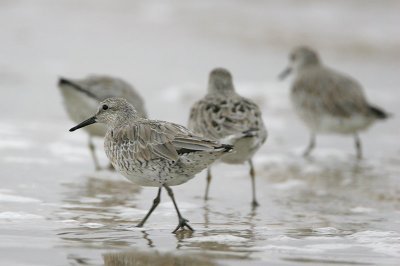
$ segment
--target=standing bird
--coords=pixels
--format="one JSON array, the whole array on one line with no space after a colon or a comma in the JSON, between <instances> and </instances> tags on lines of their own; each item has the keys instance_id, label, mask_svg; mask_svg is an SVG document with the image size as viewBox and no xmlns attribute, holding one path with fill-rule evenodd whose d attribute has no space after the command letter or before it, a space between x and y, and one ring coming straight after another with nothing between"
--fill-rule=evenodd
<instances>
[{"instance_id":1,"label":"standing bird","mask_svg":"<svg viewBox=\"0 0 400 266\"><path fill-rule=\"evenodd\" d=\"M252 158L255 153L267 139L267 132L263 122L261 112L258 106L251 100L243 97L236 93L234 87L231 74L228 70L221 68L217 68L212 70L209 76L208 92L205 97L195 103L192 107L189 120L189 128L195 132L205 137L214 139L234 146L234 152L221 158L223 162L231 164L240 164L247 161L250 166L250 175L252 183L252 204L254 208L259 205L256 199L255 186L255 173ZM210 166L207 172L207 184L204 199L208 200L209 188L212 177Z\"/></svg>"},{"instance_id":2,"label":"standing bird","mask_svg":"<svg viewBox=\"0 0 400 266\"><path fill-rule=\"evenodd\" d=\"M63 96L66 109L71 119L77 124L94 113L97 109L98 104L105 99L112 97L122 97L135 106L137 111L140 116L147 117L143 100L130 84L121 79L108 76L92 75L82 79L72 79L60 78L58 84ZM91 137L104 137L106 133L106 126L98 124L85 128L85 129L89 135L89 147L95 166L96 170L100 170L100 166L95 151L95 147Z\"/></svg>"},{"instance_id":3,"label":"standing bird","mask_svg":"<svg viewBox=\"0 0 400 266\"><path fill-rule=\"evenodd\" d=\"M173 233L177 232L178 229L186 227L193 231L187 220L183 218L177 206L171 186L179 185L186 182L223 155L231 151L232 146L203 138L194 134L183 126L168 122L147 119L140 116L134 107L123 98L110 98L100 103L97 114L69 130L73 131L97 122L105 124L107 128L104 144L106 154L115 169L128 179L138 185L158 187L158 192L148 213L137 226L142 226L160 202L161 191L162 187L166 189L173 202L178 216L179 222Z\"/></svg>"},{"instance_id":4,"label":"standing bird","mask_svg":"<svg viewBox=\"0 0 400 266\"><path fill-rule=\"evenodd\" d=\"M362 159L362 150L361 143L358 133L363 130L367 129L374 121L388 118L388 114L381 109L368 103L361 86L356 80L344 74L338 72L327 67L321 62L317 53L308 47L301 46L294 49L290 55L290 66L279 75L282 80L293 71L295 76L291 89L291 99L295 110L299 116L311 131L311 136L309 144L304 152L303 156L309 156L315 145L316 135L322 133L352 134L354 136L358 159Z\"/></svg>"}]
</instances>

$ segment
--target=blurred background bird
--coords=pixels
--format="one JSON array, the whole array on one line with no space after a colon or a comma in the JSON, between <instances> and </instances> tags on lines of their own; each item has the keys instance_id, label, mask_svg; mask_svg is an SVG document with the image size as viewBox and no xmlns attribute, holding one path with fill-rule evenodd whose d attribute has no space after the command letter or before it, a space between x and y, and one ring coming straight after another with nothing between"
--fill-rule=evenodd
<instances>
[{"instance_id":1,"label":"blurred background bird","mask_svg":"<svg viewBox=\"0 0 400 266\"><path fill-rule=\"evenodd\" d=\"M81 79L60 78L58 84L62 94L66 111L73 122L79 123L91 115L96 112L99 103L104 100L111 97L120 97L124 98L134 106L140 116L147 117L147 113L144 106L144 101L137 91L127 82L119 78L103 75L92 75ZM106 132L106 127L101 124L96 124L84 128L89 136L88 145L97 171L101 169L95 150L95 146L92 139L94 137L104 137ZM109 167L112 169L111 163Z\"/></svg>"},{"instance_id":2,"label":"blurred background bird","mask_svg":"<svg viewBox=\"0 0 400 266\"><path fill-rule=\"evenodd\" d=\"M310 142L303 155L308 157L315 146L316 135L323 133L333 133L350 135L354 136L356 150L358 159L362 159L362 150L361 141L358 134L372 125L374 121L386 119L389 115L382 109L369 103L364 95L362 86L353 78L329 68L322 63L316 51L307 46L300 46L293 49L289 56L290 64L280 75L281 80L293 72L295 76L291 88L291 98L295 111L301 119L311 131Z\"/></svg>"},{"instance_id":3,"label":"blurred background bird","mask_svg":"<svg viewBox=\"0 0 400 266\"><path fill-rule=\"evenodd\" d=\"M252 204L254 208L259 205L256 198L255 187L255 170L252 162L252 158L255 153L267 139L267 132L263 122L261 112L258 106L251 100L241 96L235 92L231 73L227 70L223 68L217 68L212 70L209 76L208 92L205 97L198 101L192 106L189 121L189 128L203 136L218 140L224 143L234 145L234 152L221 158L223 162L231 164L240 164L248 161L250 168L250 175L252 183ZM210 183L212 178L211 171L211 167L209 167L207 173L207 184L204 199L208 199Z\"/></svg>"}]
</instances>

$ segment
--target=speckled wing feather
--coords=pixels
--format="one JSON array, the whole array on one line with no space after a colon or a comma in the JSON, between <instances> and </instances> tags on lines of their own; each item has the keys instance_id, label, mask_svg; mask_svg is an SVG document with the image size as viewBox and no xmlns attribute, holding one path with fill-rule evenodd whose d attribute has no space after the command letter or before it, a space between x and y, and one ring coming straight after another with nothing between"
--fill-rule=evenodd
<instances>
[{"instance_id":1,"label":"speckled wing feather","mask_svg":"<svg viewBox=\"0 0 400 266\"><path fill-rule=\"evenodd\" d=\"M292 88L292 96L295 101L301 101L302 107L306 108L314 112L328 113L334 116L345 118L350 117L355 114L369 115L369 110L368 105L361 86L352 78L329 69L324 68L314 72L307 73L307 75L302 75L297 79L295 81Z\"/></svg>"},{"instance_id":2,"label":"speckled wing feather","mask_svg":"<svg viewBox=\"0 0 400 266\"><path fill-rule=\"evenodd\" d=\"M260 110L256 104L250 100L237 95L227 98L217 97L213 96L207 96L193 105L190 116L189 124L189 128L195 132L203 136L217 139L221 139L228 136L251 130L264 130L264 127Z\"/></svg>"},{"instance_id":3,"label":"speckled wing feather","mask_svg":"<svg viewBox=\"0 0 400 266\"><path fill-rule=\"evenodd\" d=\"M209 141L197 136L194 136L189 130L182 126L176 124L160 121L141 120L143 121L134 124L130 124L122 128L120 128L113 133L113 137L115 144L120 151L122 151L122 156L126 159L135 159L141 161L147 161L158 158L161 158L173 161L177 160L182 150L188 151L203 151L212 150L221 146L218 142Z\"/></svg>"}]
</instances>

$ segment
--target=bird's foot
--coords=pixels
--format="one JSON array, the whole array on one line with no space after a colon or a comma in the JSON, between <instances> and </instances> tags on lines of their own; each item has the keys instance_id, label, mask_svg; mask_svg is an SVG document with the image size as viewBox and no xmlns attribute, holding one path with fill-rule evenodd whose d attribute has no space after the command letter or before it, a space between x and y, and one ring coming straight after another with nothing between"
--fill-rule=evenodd
<instances>
[{"instance_id":1,"label":"bird's foot","mask_svg":"<svg viewBox=\"0 0 400 266\"><path fill-rule=\"evenodd\" d=\"M185 227L188 227L186 228L193 232L195 230L187 223L190 222L186 219L182 217L180 219L179 217L179 222L177 227L176 228L172 233L176 233L179 229L185 230Z\"/></svg>"},{"instance_id":2,"label":"bird's foot","mask_svg":"<svg viewBox=\"0 0 400 266\"><path fill-rule=\"evenodd\" d=\"M139 222L135 227L139 228L143 227L144 223L143 219L142 221Z\"/></svg>"}]
</instances>

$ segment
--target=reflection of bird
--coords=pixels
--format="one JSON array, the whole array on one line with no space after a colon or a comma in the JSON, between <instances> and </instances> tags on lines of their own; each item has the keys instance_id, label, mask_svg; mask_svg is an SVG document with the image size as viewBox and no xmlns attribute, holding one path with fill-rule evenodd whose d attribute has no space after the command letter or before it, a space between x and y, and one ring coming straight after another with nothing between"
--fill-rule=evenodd
<instances>
[{"instance_id":1,"label":"reflection of bird","mask_svg":"<svg viewBox=\"0 0 400 266\"><path fill-rule=\"evenodd\" d=\"M255 153L265 141L267 137L267 132L263 122L260 109L254 102L237 94L235 91L231 75L228 70L221 68L216 68L210 73L208 89L208 93L205 97L194 104L191 110L189 122L189 128L205 137L216 139L224 143L228 143L234 145L234 152L221 158L224 163L237 164L248 161L250 166L250 174L252 182L252 203L254 207L258 205L255 194L255 173L252 161L252 158ZM211 177L211 171L208 167L207 180L207 185L205 195L207 201Z\"/></svg>"},{"instance_id":2,"label":"reflection of bird","mask_svg":"<svg viewBox=\"0 0 400 266\"><path fill-rule=\"evenodd\" d=\"M102 102L96 114L70 130L71 131L98 122L106 124L108 128L105 138L105 152L115 169L131 181L142 186L151 186L158 187L158 193L151 208L145 217L137 226L142 226L160 202L161 191L162 187L166 189L173 202L179 218L179 223L174 232L186 226L189 230L193 230L189 225L187 220L182 217L175 201L171 186L179 185L188 181L214 161L233 148L229 145L224 145L195 135L183 126L163 121L150 120L141 117L132 105L122 98L109 98Z\"/></svg>"},{"instance_id":3,"label":"reflection of bird","mask_svg":"<svg viewBox=\"0 0 400 266\"><path fill-rule=\"evenodd\" d=\"M358 136L359 132L368 128L371 124L377 120L385 119L389 116L385 111L375 106L369 104L364 95L361 86L357 81L350 77L335 71L323 65L320 60L316 52L309 48L301 46L294 49L290 55L290 66L279 76L283 79L294 70L295 78L291 90L291 97L295 110L299 116L311 131L311 138L308 146L303 155L308 157L315 145L315 134L325 133L353 134L355 139L355 143L358 159L362 158L361 142Z\"/></svg>"},{"instance_id":4,"label":"reflection of bird","mask_svg":"<svg viewBox=\"0 0 400 266\"><path fill-rule=\"evenodd\" d=\"M104 266L120 266L122 265L127 266L150 265L158 266L161 265L175 265L210 266L214 266L219 265L215 262L215 258L210 255L200 254L184 254L166 253L155 250L146 251L133 249L135 250L131 250L122 252L105 253L103 254Z\"/></svg>"},{"instance_id":5,"label":"reflection of bird","mask_svg":"<svg viewBox=\"0 0 400 266\"><path fill-rule=\"evenodd\" d=\"M93 75L83 79L72 79L60 78L58 85L62 93L67 112L72 120L77 123L93 114L96 110L99 103L107 98L114 97L123 97L133 104L140 115L146 117L146 113L143 100L131 85L121 79L108 76L103 76ZM95 147L92 141L93 136L104 137L107 128L103 125L98 124L85 128L89 135L89 148L95 164L96 170L99 170L100 168L95 152Z\"/></svg>"}]
</instances>

